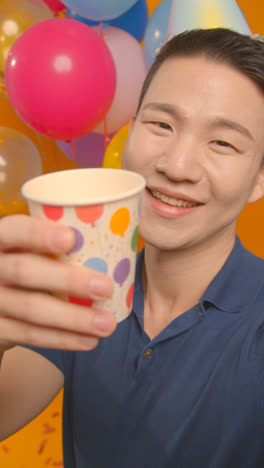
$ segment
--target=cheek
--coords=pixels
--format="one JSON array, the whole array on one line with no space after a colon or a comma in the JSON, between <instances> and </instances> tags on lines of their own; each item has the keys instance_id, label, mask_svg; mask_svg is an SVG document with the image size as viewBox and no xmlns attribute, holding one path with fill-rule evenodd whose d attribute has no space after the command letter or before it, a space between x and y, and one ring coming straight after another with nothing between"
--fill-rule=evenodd
<instances>
[{"instance_id":1,"label":"cheek","mask_svg":"<svg viewBox=\"0 0 264 468\"><path fill-rule=\"evenodd\" d=\"M156 158L153 153L153 148L149 141L149 139L140 132L137 132L137 135L134 136L133 134L127 138L123 151L122 156L122 167L129 170L140 171L147 165Z\"/></svg>"},{"instance_id":2,"label":"cheek","mask_svg":"<svg viewBox=\"0 0 264 468\"><path fill-rule=\"evenodd\" d=\"M130 170L134 170L135 172L138 163L137 160L137 151L135 151L134 144L131 138L132 137L128 137L125 143L122 154L122 168L125 169Z\"/></svg>"},{"instance_id":3,"label":"cheek","mask_svg":"<svg viewBox=\"0 0 264 468\"><path fill-rule=\"evenodd\" d=\"M213 193L215 198L221 203L231 207L232 206L242 207L246 204L255 184L256 175L251 173L250 168L245 169L241 167L231 168L220 176L213 179L212 188Z\"/></svg>"},{"instance_id":4,"label":"cheek","mask_svg":"<svg viewBox=\"0 0 264 468\"><path fill-rule=\"evenodd\" d=\"M131 160L127 142L126 142L122 152L122 168L125 169L130 170L130 160Z\"/></svg>"}]
</instances>

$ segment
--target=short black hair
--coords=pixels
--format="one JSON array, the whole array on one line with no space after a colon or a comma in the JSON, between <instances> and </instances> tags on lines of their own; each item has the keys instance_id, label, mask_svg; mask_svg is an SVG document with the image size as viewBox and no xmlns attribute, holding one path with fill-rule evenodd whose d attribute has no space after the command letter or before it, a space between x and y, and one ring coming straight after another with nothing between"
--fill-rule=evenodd
<instances>
[{"instance_id":1,"label":"short black hair","mask_svg":"<svg viewBox=\"0 0 264 468\"><path fill-rule=\"evenodd\" d=\"M204 57L217 63L224 63L239 71L251 79L264 93L264 42L256 38L225 28L213 28L209 29L195 29L186 31L171 38L159 51L145 79L142 89L138 104L137 114L141 106L144 97L156 73L160 67L166 60L176 57Z\"/></svg>"}]
</instances>

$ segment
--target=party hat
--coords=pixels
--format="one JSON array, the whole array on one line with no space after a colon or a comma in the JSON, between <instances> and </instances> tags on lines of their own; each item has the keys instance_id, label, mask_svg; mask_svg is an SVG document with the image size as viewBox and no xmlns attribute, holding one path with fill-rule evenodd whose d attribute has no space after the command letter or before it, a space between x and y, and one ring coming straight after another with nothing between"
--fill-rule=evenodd
<instances>
[{"instance_id":1,"label":"party hat","mask_svg":"<svg viewBox=\"0 0 264 468\"><path fill-rule=\"evenodd\" d=\"M246 18L243 12L236 2L235 0L172 0L172 2L168 24L166 34L166 41L170 39L173 36L187 30L198 28L205 28L203 29L222 27L231 29L243 34L253 36Z\"/></svg>"}]
</instances>

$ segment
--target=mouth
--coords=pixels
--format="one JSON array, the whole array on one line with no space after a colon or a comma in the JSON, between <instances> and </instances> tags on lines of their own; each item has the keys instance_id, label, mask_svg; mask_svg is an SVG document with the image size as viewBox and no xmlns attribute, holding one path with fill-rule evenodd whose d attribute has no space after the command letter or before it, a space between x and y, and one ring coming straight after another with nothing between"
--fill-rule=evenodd
<instances>
[{"instance_id":1,"label":"mouth","mask_svg":"<svg viewBox=\"0 0 264 468\"><path fill-rule=\"evenodd\" d=\"M201 203L196 202L192 201L188 201L183 199L178 199L170 197L169 197L158 191L154 190L152 190L147 187L148 192L155 198L170 206L181 208L190 208L201 205Z\"/></svg>"}]
</instances>

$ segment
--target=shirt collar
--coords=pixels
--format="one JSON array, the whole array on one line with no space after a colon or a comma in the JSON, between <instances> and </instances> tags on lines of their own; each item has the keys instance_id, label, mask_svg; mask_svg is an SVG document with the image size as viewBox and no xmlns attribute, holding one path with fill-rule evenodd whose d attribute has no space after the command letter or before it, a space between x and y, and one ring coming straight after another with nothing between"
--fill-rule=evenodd
<instances>
[{"instance_id":1,"label":"shirt collar","mask_svg":"<svg viewBox=\"0 0 264 468\"><path fill-rule=\"evenodd\" d=\"M211 282L199 301L203 311L208 303L213 305L225 312L236 313L243 307L253 302L262 286L264 282L264 261L247 250L242 244L239 238L236 236L234 247L221 269ZM135 291L133 303L133 308L137 313L138 318L142 320L144 307L142 280L141 276L144 257L144 248L137 255L135 286Z\"/></svg>"},{"instance_id":2,"label":"shirt collar","mask_svg":"<svg viewBox=\"0 0 264 468\"><path fill-rule=\"evenodd\" d=\"M253 302L264 282L264 263L262 259L249 252L242 244L239 238L236 236L235 244L229 256L221 269L209 285L200 300L200 304L210 303L214 305L219 309L225 312L232 312L236 313L243 307Z\"/></svg>"}]
</instances>

